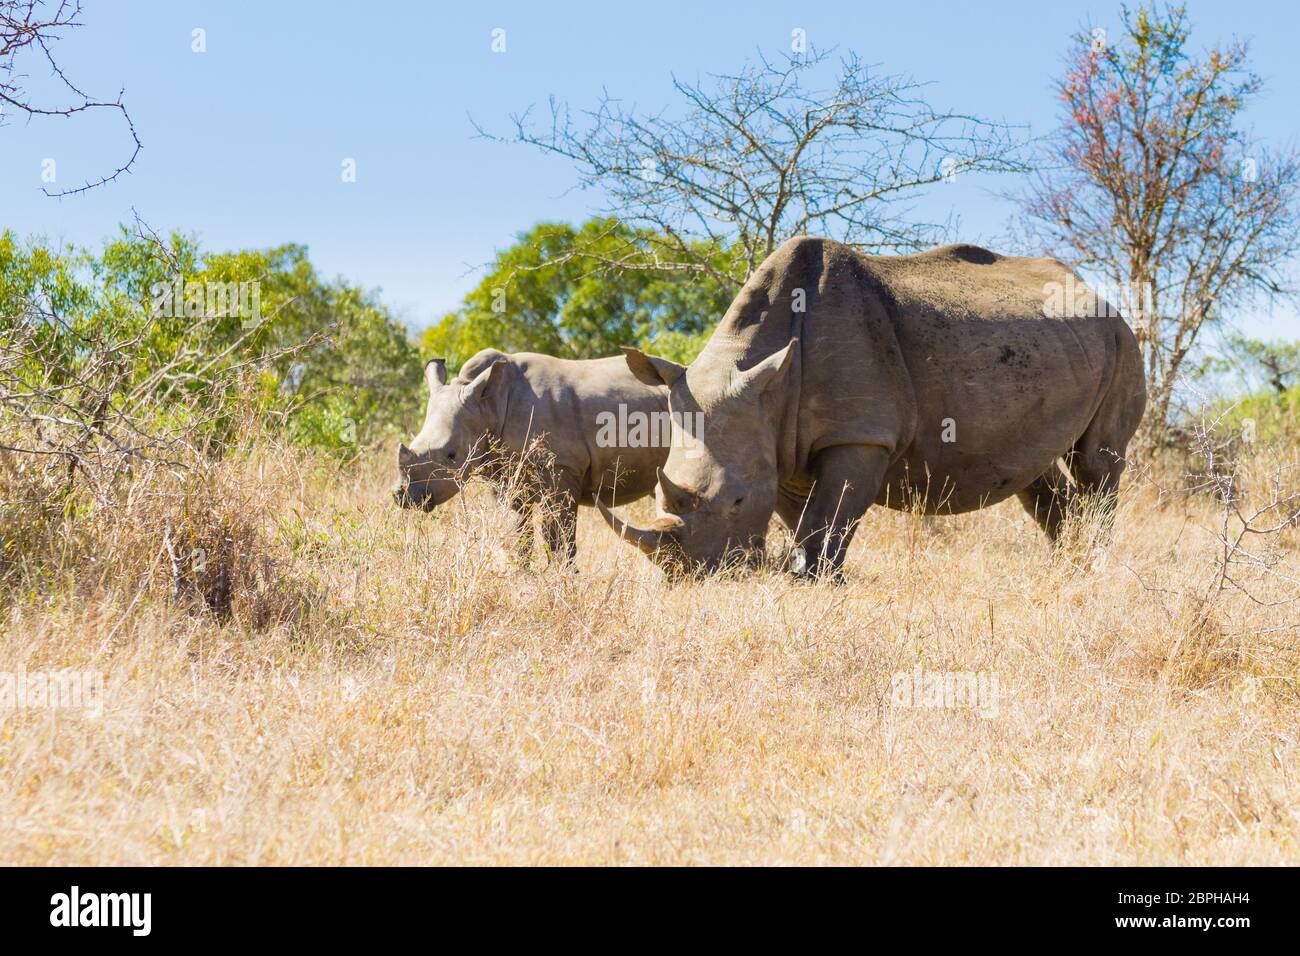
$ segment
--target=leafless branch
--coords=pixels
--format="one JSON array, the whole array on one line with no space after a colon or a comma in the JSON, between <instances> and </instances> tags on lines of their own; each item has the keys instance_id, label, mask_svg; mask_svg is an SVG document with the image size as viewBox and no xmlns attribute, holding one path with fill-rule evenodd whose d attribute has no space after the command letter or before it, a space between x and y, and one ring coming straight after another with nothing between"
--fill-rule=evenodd
<instances>
[{"instance_id":1,"label":"leafless branch","mask_svg":"<svg viewBox=\"0 0 1300 956\"><path fill-rule=\"evenodd\" d=\"M79 19L81 8L79 0L0 0L0 119L7 105L31 117L57 117L68 118L92 111L116 111L122 115L133 144L130 156L110 173L73 188L57 190L42 188L47 196L60 197L79 194L114 181L131 170L142 149L142 144L130 115L122 101L122 90L114 100L103 100L90 96L73 83L58 64L50 45L82 25ZM42 105L34 101L22 84L24 76L16 72L16 62L20 54L34 49L39 50L53 74L74 98L70 104Z\"/></svg>"},{"instance_id":2,"label":"leafless branch","mask_svg":"<svg viewBox=\"0 0 1300 956\"><path fill-rule=\"evenodd\" d=\"M578 171L578 187L601 189L608 197L608 213L630 227L658 236L653 268L693 270L739 284L780 243L795 234L826 234L871 252L915 250L946 238L951 223L918 221L912 202L924 188L966 172L1023 171L1014 129L971 116L934 110L923 97L924 86L912 79L875 72L853 54L839 60L837 79L827 88L810 87L830 56L813 51L775 61L764 58L733 75L711 76L706 83L672 80L685 111L644 114L604 92L595 108L577 114L551 99L548 120L538 127L530 110L513 117L514 133L497 137L475 124L481 137L525 144L571 161ZM724 274L708 260L704 248L736 249L734 265ZM640 254L635 261L644 269L648 260Z\"/></svg>"}]
</instances>

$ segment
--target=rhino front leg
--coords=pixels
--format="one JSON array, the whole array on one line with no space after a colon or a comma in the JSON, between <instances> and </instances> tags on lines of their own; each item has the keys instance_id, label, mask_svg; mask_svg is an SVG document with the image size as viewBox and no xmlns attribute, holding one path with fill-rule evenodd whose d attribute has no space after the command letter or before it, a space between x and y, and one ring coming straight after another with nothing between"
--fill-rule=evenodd
<instances>
[{"instance_id":1,"label":"rhino front leg","mask_svg":"<svg viewBox=\"0 0 1300 956\"><path fill-rule=\"evenodd\" d=\"M811 469L815 479L812 493L795 535L797 544L802 548L804 567L794 569L797 575L821 576L828 575L839 576L846 552L858 524L877 496L889 463L887 450L878 446L835 446L818 453Z\"/></svg>"},{"instance_id":2,"label":"rhino front leg","mask_svg":"<svg viewBox=\"0 0 1300 956\"><path fill-rule=\"evenodd\" d=\"M533 526L533 512L535 495L516 490L505 494L498 494L498 499L509 507L513 522L513 532L511 536L510 551L514 561L526 569L532 560L534 535Z\"/></svg>"},{"instance_id":3,"label":"rhino front leg","mask_svg":"<svg viewBox=\"0 0 1300 956\"><path fill-rule=\"evenodd\" d=\"M800 520L804 514L808 504L810 489L795 491L783 485L778 488L778 496L776 506L776 512L781 521L792 532L799 526Z\"/></svg>"}]
</instances>

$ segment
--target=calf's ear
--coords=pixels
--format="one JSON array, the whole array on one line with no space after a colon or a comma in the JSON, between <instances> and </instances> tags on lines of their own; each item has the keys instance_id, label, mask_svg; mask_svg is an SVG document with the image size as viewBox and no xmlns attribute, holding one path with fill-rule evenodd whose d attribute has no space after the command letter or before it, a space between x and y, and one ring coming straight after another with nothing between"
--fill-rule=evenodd
<instances>
[{"instance_id":1,"label":"calf's ear","mask_svg":"<svg viewBox=\"0 0 1300 956\"><path fill-rule=\"evenodd\" d=\"M664 385L671 387L686 370L686 367L660 357L648 355L633 347L623 346L622 350L629 368L633 374L639 381L652 386Z\"/></svg>"},{"instance_id":2,"label":"calf's ear","mask_svg":"<svg viewBox=\"0 0 1300 956\"><path fill-rule=\"evenodd\" d=\"M465 403L480 402L494 397L503 391L509 374L510 364L507 360L502 359L492 363L489 367L482 371L468 384L463 387L461 397Z\"/></svg>"},{"instance_id":3,"label":"calf's ear","mask_svg":"<svg viewBox=\"0 0 1300 956\"><path fill-rule=\"evenodd\" d=\"M425 378L430 388L445 385L447 380L446 362L444 358L433 358L426 363L424 369Z\"/></svg>"}]
</instances>

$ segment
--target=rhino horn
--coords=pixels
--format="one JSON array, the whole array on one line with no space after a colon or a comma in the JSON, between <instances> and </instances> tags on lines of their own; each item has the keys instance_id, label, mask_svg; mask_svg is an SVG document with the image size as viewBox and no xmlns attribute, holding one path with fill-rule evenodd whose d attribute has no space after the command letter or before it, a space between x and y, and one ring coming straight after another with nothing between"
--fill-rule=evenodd
<instances>
[{"instance_id":1,"label":"rhino horn","mask_svg":"<svg viewBox=\"0 0 1300 956\"><path fill-rule=\"evenodd\" d=\"M399 466L406 467L413 463L416 456L404 443L399 444L398 454Z\"/></svg>"},{"instance_id":2,"label":"rhino horn","mask_svg":"<svg viewBox=\"0 0 1300 956\"><path fill-rule=\"evenodd\" d=\"M652 530L641 530L617 518L597 495L595 502L603 518L618 535L652 558L661 558L665 548L674 538L676 532L682 525L681 519L669 517L657 519L652 526Z\"/></svg>"}]
</instances>

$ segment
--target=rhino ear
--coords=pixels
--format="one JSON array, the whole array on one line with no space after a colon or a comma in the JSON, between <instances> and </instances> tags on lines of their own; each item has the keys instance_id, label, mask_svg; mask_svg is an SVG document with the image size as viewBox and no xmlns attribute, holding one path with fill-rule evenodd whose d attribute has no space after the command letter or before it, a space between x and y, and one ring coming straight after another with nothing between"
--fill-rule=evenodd
<instances>
[{"instance_id":1,"label":"rhino ear","mask_svg":"<svg viewBox=\"0 0 1300 956\"><path fill-rule=\"evenodd\" d=\"M634 347L622 346L622 350L629 368L635 377L645 384L654 386L665 385L671 387L681 376L686 371L686 367L660 357L647 355Z\"/></svg>"},{"instance_id":2,"label":"rhino ear","mask_svg":"<svg viewBox=\"0 0 1300 956\"><path fill-rule=\"evenodd\" d=\"M424 373L426 381L431 389L445 385L447 381L446 360L442 358L432 358L425 364Z\"/></svg>"},{"instance_id":3,"label":"rhino ear","mask_svg":"<svg viewBox=\"0 0 1300 956\"><path fill-rule=\"evenodd\" d=\"M463 387L461 393L461 399L466 403L476 401L480 402L497 394L503 389L509 373L510 363L506 360L502 359L492 363L489 367L482 371L468 384Z\"/></svg>"},{"instance_id":4,"label":"rhino ear","mask_svg":"<svg viewBox=\"0 0 1300 956\"><path fill-rule=\"evenodd\" d=\"M798 339L792 339L783 349L769 356L749 369L735 374L732 380L731 389L732 394L739 395L749 392L755 394L777 381L781 378L789 367L798 347Z\"/></svg>"}]
</instances>

